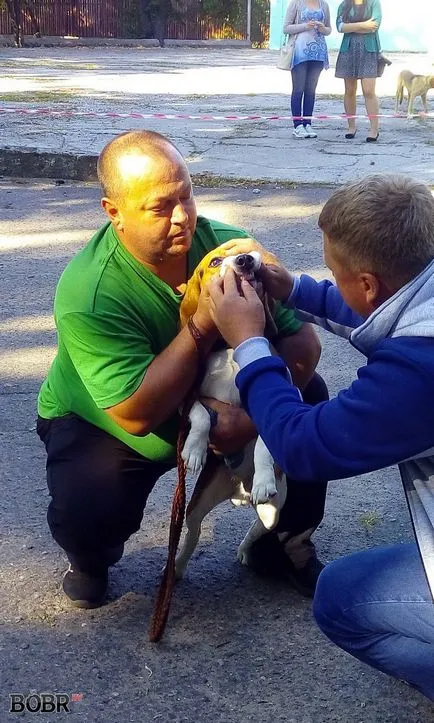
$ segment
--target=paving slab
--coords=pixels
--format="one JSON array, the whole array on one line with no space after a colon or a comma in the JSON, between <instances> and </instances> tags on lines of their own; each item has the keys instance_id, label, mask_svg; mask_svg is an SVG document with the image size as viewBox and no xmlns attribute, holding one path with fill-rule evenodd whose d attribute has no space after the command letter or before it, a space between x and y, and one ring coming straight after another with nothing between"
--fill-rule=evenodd
<instances>
[{"instance_id":1,"label":"paving slab","mask_svg":"<svg viewBox=\"0 0 434 723\"><path fill-rule=\"evenodd\" d=\"M248 723L431 723L434 708L412 689L362 665L329 643L313 623L310 602L283 586L256 577L236 562L236 548L253 518L252 510L222 505L205 520L201 540L183 581L177 585L165 638L158 646L148 643L147 631L161 570L166 558L170 504L176 478L173 472L159 481L150 499L140 531L129 540L123 560L112 569L109 603L95 612L70 609L59 591L66 558L50 537L45 518L48 499L44 476L44 450L35 433L36 393L56 349L51 304L57 279L68 261L103 220L97 187L90 185L0 180L0 204L3 222L0 240L0 268L3 292L0 313L0 478L2 493L2 524L0 530L0 607L2 611L0 721L10 720L8 695L13 692L61 692L78 695L65 721L95 723ZM325 275L317 216L330 191L323 188L278 189L268 186L257 189L240 187L197 190L198 209L206 215L245 227L294 269L308 271L319 278ZM397 469L392 469L330 484L325 519L315 537L320 557L327 561L359 549L412 539L411 527ZM319 367L333 395L352 380L363 359L350 345L323 333L323 356ZM61 714L18 715L19 720L58 723Z\"/></svg>"},{"instance_id":2,"label":"paving slab","mask_svg":"<svg viewBox=\"0 0 434 723\"><path fill-rule=\"evenodd\" d=\"M292 138L290 120L267 120L268 116L289 116L290 74L276 69L277 52L269 50L197 48L111 48L54 48L0 49L0 110L21 112L0 113L0 172L27 176L49 174L49 168L39 172L30 153L66 156L60 163L65 178L92 177L83 175L81 155L95 159L105 143L118 133L132 129L147 128L167 134L186 155L192 174L232 179L287 181L305 184L338 184L372 172L404 172L429 183L434 183L434 115L423 118L383 118L379 143L366 145L367 119L360 119L358 136L352 141L344 140L345 120L333 118L316 121L318 139L300 141ZM396 80L399 71L405 67L426 74L432 71L433 58L425 54L391 54L392 63L378 83L382 114L393 115ZM331 69L322 74L318 88L317 114L334 116L343 113L342 99L343 82L333 76L336 53L331 53ZM126 113L201 116L200 118L110 117L109 113ZM227 120L231 116L260 115L259 120ZM365 114L363 100L359 95L357 112ZM45 111L37 115L27 115L22 112L31 109ZM66 115L46 115L50 108ZM220 116L220 120L205 120L202 116ZM20 152L19 164L11 151ZM434 96L430 108L434 112Z\"/></svg>"}]
</instances>

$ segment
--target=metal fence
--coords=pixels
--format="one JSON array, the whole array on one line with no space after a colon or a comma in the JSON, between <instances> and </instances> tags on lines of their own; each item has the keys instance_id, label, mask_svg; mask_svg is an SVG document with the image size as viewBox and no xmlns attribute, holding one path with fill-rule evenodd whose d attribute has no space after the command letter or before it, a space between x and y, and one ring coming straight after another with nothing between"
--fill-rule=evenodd
<instances>
[{"instance_id":1,"label":"metal fence","mask_svg":"<svg viewBox=\"0 0 434 723\"><path fill-rule=\"evenodd\" d=\"M135 0L39 0L33 5L36 19L39 25L41 35L46 36L110 37L140 37L140 29ZM190 6L186 16L168 20L166 37L176 39L217 39L224 38L245 39L245 20L241 19L236 27L201 17L199 0ZM9 15L3 8L0 12L0 34L8 34L12 33ZM23 35L31 35L35 32L30 16L24 10L23 17Z\"/></svg>"}]
</instances>

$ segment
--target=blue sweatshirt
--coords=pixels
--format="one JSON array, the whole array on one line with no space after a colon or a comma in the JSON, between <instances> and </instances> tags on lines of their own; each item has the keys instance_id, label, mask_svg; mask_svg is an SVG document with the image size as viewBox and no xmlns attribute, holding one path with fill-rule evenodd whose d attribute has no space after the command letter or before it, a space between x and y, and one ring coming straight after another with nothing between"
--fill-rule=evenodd
<instances>
[{"instance_id":1,"label":"blue sweatshirt","mask_svg":"<svg viewBox=\"0 0 434 723\"><path fill-rule=\"evenodd\" d=\"M307 275L297 279L287 305L296 309L299 319L315 323L347 339L367 357L367 364L358 370L356 381L335 398L312 407L303 403L298 389L292 384L288 371L280 358L271 355L267 341L262 338L249 339L237 348L234 358L241 368L236 380L242 402L275 460L290 478L307 481L340 479L383 468L398 463L430 584L434 591L434 261L422 273L401 289L365 320L353 312L345 303L335 285L328 281L318 283Z\"/></svg>"}]
</instances>

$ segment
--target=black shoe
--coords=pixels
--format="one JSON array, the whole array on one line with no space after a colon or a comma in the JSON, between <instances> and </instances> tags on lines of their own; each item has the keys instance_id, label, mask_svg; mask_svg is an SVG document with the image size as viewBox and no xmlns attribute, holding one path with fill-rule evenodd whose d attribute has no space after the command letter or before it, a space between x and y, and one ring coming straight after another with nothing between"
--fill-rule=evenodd
<instances>
[{"instance_id":1,"label":"black shoe","mask_svg":"<svg viewBox=\"0 0 434 723\"><path fill-rule=\"evenodd\" d=\"M64 593L75 607L85 609L93 609L101 606L105 599L108 587L108 569L102 570L96 574L91 574L75 570L71 565L65 574L62 585Z\"/></svg>"},{"instance_id":2,"label":"black shoe","mask_svg":"<svg viewBox=\"0 0 434 723\"><path fill-rule=\"evenodd\" d=\"M78 554L74 553L66 552L69 561L74 570L83 571L92 574L104 570L118 562L122 558L124 550L124 542L119 545L114 547L84 552Z\"/></svg>"},{"instance_id":3,"label":"black shoe","mask_svg":"<svg viewBox=\"0 0 434 723\"><path fill-rule=\"evenodd\" d=\"M297 569L285 551L284 545L289 540L280 541L276 532L271 532L264 535L251 546L249 552L248 566L261 576L288 581L302 596L313 597L319 576L324 566L317 557L313 543L309 539L302 544L308 545L310 554L304 566Z\"/></svg>"},{"instance_id":4,"label":"black shoe","mask_svg":"<svg viewBox=\"0 0 434 723\"><path fill-rule=\"evenodd\" d=\"M374 138L373 136L369 136L366 138L366 142L369 143L373 143L377 142L377 141L379 137L379 133L377 133L377 134Z\"/></svg>"},{"instance_id":5,"label":"black shoe","mask_svg":"<svg viewBox=\"0 0 434 723\"><path fill-rule=\"evenodd\" d=\"M355 132L347 132L345 135L345 139L354 139L356 135L357 131L357 129L353 131Z\"/></svg>"},{"instance_id":6,"label":"black shoe","mask_svg":"<svg viewBox=\"0 0 434 723\"><path fill-rule=\"evenodd\" d=\"M64 577L62 588L72 604L77 608L90 609L101 606L107 594L108 582L108 568L120 560L124 551L124 543L115 547L92 553L83 553L79 555L67 553L70 562L70 566Z\"/></svg>"}]
</instances>

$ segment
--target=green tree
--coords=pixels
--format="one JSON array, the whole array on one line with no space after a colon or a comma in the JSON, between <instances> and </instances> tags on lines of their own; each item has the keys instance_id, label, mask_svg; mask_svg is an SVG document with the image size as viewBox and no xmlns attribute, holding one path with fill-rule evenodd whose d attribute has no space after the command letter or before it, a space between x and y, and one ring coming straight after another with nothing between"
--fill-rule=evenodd
<instances>
[{"instance_id":1,"label":"green tree","mask_svg":"<svg viewBox=\"0 0 434 723\"><path fill-rule=\"evenodd\" d=\"M246 28L247 4L247 0L201 0L200 5L201 16L215 22L223 23L233 31L244 32ZM251 39L253 44L261 46L268 37L268 30L270 6L270 0L252 0L251 31Z\"/></svg>"}]
</instances>

